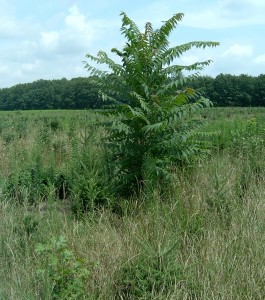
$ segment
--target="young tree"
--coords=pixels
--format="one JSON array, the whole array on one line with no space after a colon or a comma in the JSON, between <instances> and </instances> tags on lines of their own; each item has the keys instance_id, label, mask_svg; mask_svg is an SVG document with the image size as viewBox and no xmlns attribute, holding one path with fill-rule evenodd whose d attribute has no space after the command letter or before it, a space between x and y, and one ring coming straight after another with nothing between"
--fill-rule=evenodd
<instances>
[{"instance_id":1,"label":"young tree","mask_svg":"<svg viewBox=\"0 0 265 300\"><path fill-rule=\"evenodd\" d=\"M136 25L123 11L121 31L127 41L122 50L114 49L110 50L119 57L121 63L114 62L104 51L99 51L96 57L89 54L85 56L93 62L107 65L111 72L101 71L87 62L86 67L90 73L101 77L101 92L102 98L112 104L105 112L115 117L110 128L110 135L107 143L111 150L110 157L112 175L116 180L116 185L125 196L142 188L147 175L151 178L159 180L168 176L173 165L187 161L199 151L199 144L192 140L193 132L203 123L199 120L191 118L191 114L206 106L211 105L210 101L202 97L194 90L184 85L189 78L197 75L199 71L210 64L210 60L199 62L186 66L173 64L181 55L192 48L216 47L219 43L197 41L171 47L169 45L169 36L183 17L182 13L175 14L158 29L154 30L151 23L147 21L143 34ZM195 74L184 77L183 71L195 71Z\"/></svg>"}]
</instances>

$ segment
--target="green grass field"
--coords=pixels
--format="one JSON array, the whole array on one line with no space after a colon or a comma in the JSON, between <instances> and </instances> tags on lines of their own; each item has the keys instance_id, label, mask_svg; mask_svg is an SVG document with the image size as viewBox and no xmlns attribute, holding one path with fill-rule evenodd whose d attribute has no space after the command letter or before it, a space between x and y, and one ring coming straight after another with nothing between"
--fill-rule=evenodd
<instances>
[{"instance_id":1,"label":"green grass field","mask_svg":"<svg viewBox=\"0 0 265 300\"><path fill-rule=\"evenodd\" d=\"M106 176L105 154L103 144L106 134L104 127L95 124L105 121L103 117L92 111L36 111L0 112L0 300L63 299L259 299L265 299L265 261L264 257L265 227L265 108L212 108L203 110L202 115L208 122L204 130L219 132L209 140L210 154L190 166L175 169L173 184L165 191L159 187L150 189L131 199L116 199L108 190L110 178Z\"/></svg>"}]
</instances>

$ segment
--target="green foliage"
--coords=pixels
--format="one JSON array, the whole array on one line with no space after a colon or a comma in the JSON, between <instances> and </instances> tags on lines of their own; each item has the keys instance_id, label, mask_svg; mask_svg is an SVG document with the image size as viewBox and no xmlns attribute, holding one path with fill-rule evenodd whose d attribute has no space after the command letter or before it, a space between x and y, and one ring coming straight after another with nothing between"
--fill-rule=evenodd
<instances>
[{"instance_id":1,"label":"green foliage","mask_svg":"<svg viewBox=\"0 0 265 300\"><path fill-rule=\"evenodd\" d=\"M94 211L98 208L104 205L108 204L108 183L102 178L103 176L96 169L92 170L81 161L78 169L78 166L74 172L71 193L71 209L73 213L77 216L87 211Z\"/></svg>"},{"instance_id":2,"label":"green foliage","mask_svg":"<svg viewBox=\"0 0 265 300\"><path fill-rule=\"evenodd\" d=\"M59 80L40 80L25 84L19 84L9 88L0 89L0 110L30 110L37 109L35 110L48 109L75 109L100 108L100 100L98 96L98 91L96 83L98 79L97 77L83 78L80 77L69 80L64 78Z\"/></svg>"},{"instance_id":3,"label":"green foliage","mask_svg":"<svg viewBox=\"0 0 265 300\"><path fill-rule=\"evenodd\" d=\"M55 173L52 169L44 168L38 169L35 165L34 167L17 171L9 175L3 187L3 194L10 199L14 199L16 202L20 203L27 202L25 203L35 204L41 200L45 201L48 199L50 191L53 190L54 196L59 198L64 199L69 190L69 182L66 175L62 172Z\"/></svg>"},{"instance_id":4,"label":"green foliage","mask_svg":"<svg viewBox=\"0 0 265 300\"><path fill-rule=\"evenodd\" d=\"M247 153L250 151L257 152L261 151L264 145L264 119L262 116L262 109L256 108L250 108L246 109L240 108L235 108L232 110L228 108L220 108L213 114L211 109L206 109L204 112L204 118L210 118L210 121L207 127L207 131L217 132L212 137L210 143L217 151L221 151L228 150L236 156L242 152ZM236 115L235 117L233 114L233 110Z\"/></svg>"},{"instance_id":5,"label":"green foliage","mask_svg":"<svg viewBox=\"0 0 265 300\"><path fill-rule=\"evenodd\" d=\"M243 124L238 128L235 130L231 131L232 138L233 144L233 149L240 152L242 151L246 153L250 150L254 152L258 152L263 147L264 143L264 130L259 124L259 123L256 118L251 118L246 120L240 122Z\"/></svg>"},{"instance_id":6,"label":"green foliage","mask_svg":"<svg viewBox=\"0 0 265 300\"><path fill-rule=\"evenodd\" d=\"M155 260L147 259L139 259L132 264L124 266L121 271L121 277L116 287L117 291L117 296L121 299L154 299L154 295L160 294L158 293L164 290L165 291L174 290L174 286L179 282L184 279L183 270L183 266L178 266L176 262L172 261L163 267L159 267Z\"/></svg>"},{"instance_id":7,"label":"green foliage","mask_svg":"<svg viewBox=\"0 0 265 300\"><path fill-rule=\"evenodd\" d=\"M104 152L101 145L101 141L95 133L94 126L85 126L84 132L80 137L72 139L72 148L73 152L72 157L71 184L70 194L71 206L71 210L76 216L81 215L85 212L90 211L92 212L101 207L109 203L109 181L106 175L106 169L104 156Z\"/></svg>"},{"instance_id":8,"label":"green foliage","mask_svg":"<svg viewBox=\"0 0 265 300\"><path fill-rule=\"evenodd\" d=\"M117 181L115 185L119 187L121 193L125 195L135 192L142 187L145 173L151 174L156 181L169 176L172 165L192 160L196 154L200 152L200 145L191 139L195 131L202 126L203 121L192 116L203 107L211 106L211 102L192 89L184 86L187 81L197 75L197 72L210 64L210 60L199 62L186 66L171 64L179 57L192 48L216 47L218 42L205 42L197 41L171 47L169 45L169 36L183 17L182 13L175 14L158 29L154 30L150 22L146 22L144 33L141 33L138 27L125 13L121 13L122 19L121 33L127 40L126 44L121 51L115 48L111 51L121 59L121 64L115 63L104 51L99 51L97 57L87 54L88 59L99 64L106 64L112 73L108 76L106 71L101 71L87 63L86 67L91 74L102 77L101 90L102 99L113 103L105 113L115 117L111 127L108 142L110 153L109 157L111 166L111 172L115 177ZM192 72L196 72L184 78L183 72Z\"/></svg>"},{"instance_id":9,"label":"green foliage","mask_svg":"<svg viewBox=\"0 0 265 300\"><path fill-rule=\"evenodd\" d=\"M122 299L153 299L153 297L163 290L166 291L173 290L176 285L182 280L184 279L184 266L179 263L176 258L179 246L176 235L171 241L171 239L165 240L166 230L163 225L163 221L159 218L164 214L157 210L163 208L157 203L156 211L155 211L153 228L155 237L151 242L146 236L135 237L135 242L139 245L140 249L139 255L126 263L123 266L119 271L118 280L116 283L117 295Z\"/></svg>"},{"instance_id":10,"label":"green foliage","mask_svg":"<svg viewBox=\"0 0 265 300\"><path fill-rule=\"evenodd\" d=\"M180 206L169 209L165 207L163 202L157 199L156 203L149 207L148 212L144 217L150 221L142 223L141 232L133 237L139 248L137 254L127 261L117 272L115 286L117 297L119 299L170 299L170 292L182 289L184 286L188 290L187 295L196 298L198 293L197 288L192 279L192 264L188 267L179 260L183 248L184 253L189 252L188 247L191 247L192 240L195 239L195 234L198 238L198 231L201 226L199 219L195 216L189 217L187 213L182 218L182 220L178 221L179 210ZM180 238L185 231L185 239ZM148 218L152 216L151 220Z\"/></svg>"},{"instance_id":11,"label":"green foliage","mask_svg":"<svg viewBox=\"0 0 265 300\"><path fill-rule=\"evenodd\" d=\"M29 237L36 232L37 229L39 224L39 221L33 216L29 214L23 218L23 223L24 229L28 237Z\"/></svg>"},{"instance_id":12,"label":"green foliage","mask_svg":"<svg viewBox=\"0 0 265 300\"><path fill-rule=\"evenodd\" d=\"M0 144L3 148L3 159L0 171L6 175L1 178L1 192L6 200L22 204L35 206L42 202L52 202L56 200L66 200L62 203L67 202L75 214L86 211L93 210L102 205L108 203L108 179L105 169L104 153L100 137L104 137L105 131L98 126L96 130L94 124L99 122L102 117L87 111L64 112L54 111L49 113L39 112L31 112L30 116L25 112L10 112L2 117L2 133L0 137ZM29 134L20 137L18 134L20 121L25 122L25 127ZM6 144L5 134L10 133L15 138Z\"/></svg>"},{"instance_id":13,"label":"green foliage","mask_svg":"<svg viewBox=\"0 0 265 300\"><path fill-rule=\"evenodd\" d=\"M68 80L64 78L60 80L40 80L25 84L19 84L9 88L0 89L0 110L55 109L82 109L86 108L93 109L102 108L103 104L98 94L99 88L98 86L99 76L93 76L95 77L75 78ZM261 74L258 76L251 76L244 74L238 75L224 74L220 74L214 78L209 76L195 76L188 85L195 89L199 89L202 95L207 98L211 99L215 106L233 106L240 107L258 106L260 107L265 105L265 75ZM102 75L100 71L98 75Z\"/></svg>"},{"instance_id":14,"label":"green foliage","mask_svg":"<svg viewBox=\"0 0 265 300\"><path fill-rule=\"evenodd\" d=\"M227 183L227 178L221 173L220 168L217 164L217 167L212 179L212 189L206 200L207 206L208 204L208 209L214 213L219 217L221 221L226 227L230 225L232 218L232 206L228 192Z\"/></svg>"},{"instance_id":15,"label":"green foliage","mask_svg":"<svg viewBox=\"0 0 265 300\"><path fill-rule=\"evenodd\" d=\"M199 88L203 95L211 99L215 106L226 106L247 107L252 106L252 107L265 105L265 99L264 95L265 87L265 75L263 74L256 77L243 74L237 76L229 74L220 74L214 78L207 76L200 76L193 79L190 85L195 88Z\"/></svg>"},{"instance_id":16,"label":"green foliage","mask_svg":"<svg viewBox=\"0 0 265 300\"><path fill-rule=\"evenodd\" d=\"M90 273L86 268L83 261L79 258L75 258L74 254L68 247L66 239L62 236L58 237L59 238L54 237L47 243L38 244L36 248L36 252L42 261L41 267L37 269L37 275L40 281L41 286L44 288L45 297L50 295L52 299L84 299L86 295L86 282Z\"/></svg>"}]
</instances>

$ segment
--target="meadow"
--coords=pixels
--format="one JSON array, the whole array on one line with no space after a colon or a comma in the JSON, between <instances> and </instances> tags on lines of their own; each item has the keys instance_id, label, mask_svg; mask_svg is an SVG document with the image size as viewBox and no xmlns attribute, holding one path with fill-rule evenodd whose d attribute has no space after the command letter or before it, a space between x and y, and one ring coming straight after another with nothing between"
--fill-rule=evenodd
<instances>
[{"instance_id":1,"label":"meadow","mask_svg":"<svg viewBox=\"0 0 265 300\"><path fill-rule=\"evenodd\" d=\"M114 197L109 188L110 179L107 175L106 154L104 144L107 134L102 123L107 119L94 111L28 111L0 112L0 300L68 299L265 299L265 265L264 261L265 223L265 108L251 108L208 108L202 110L201 115L207 122L204 131L217 132L208 142L210 152L193 164L176 168L172 184L165 189L154 187L128 199Z\"/></svg>"}]
</instances>

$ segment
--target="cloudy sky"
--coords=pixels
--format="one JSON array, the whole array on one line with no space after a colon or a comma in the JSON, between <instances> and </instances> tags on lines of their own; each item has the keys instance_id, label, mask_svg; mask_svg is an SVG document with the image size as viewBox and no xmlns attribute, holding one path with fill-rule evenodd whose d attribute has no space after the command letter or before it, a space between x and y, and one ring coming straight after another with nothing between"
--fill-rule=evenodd
<instances>
[{"instance_id":1,"label":"cloudy sky","mask_svg":"<svg viewBox=\"0 0 265 300\"><path fill-rule=\"evenodd\" d=\"M215 76L221 73L258 75L265 72L265 0L158 0L59 0L0 0L0 88L7 87L20 83L30 82L40 79L60 79L64 77L68 79L81 76L89 76L83 65L86 53L95 54L100 50L109 52L112 47L122 48L124 40L120 34L121 19L119 15L122 10L142 28L147 21L152 22L155 28L161 27L162 21L171 17L174 13L183 12L185 17L171 36L171 46L195 40L217 41L222 44L218 48L192 51L185 53L181 60L183 64L187 64L206 59L212 59L213 63L202 72L207 75Z\"/></svg>"}]
</instances>

